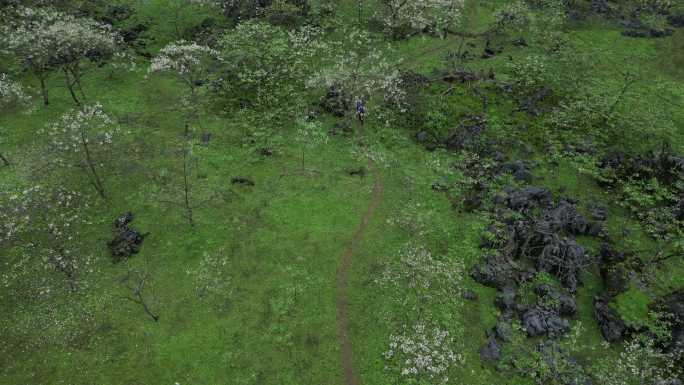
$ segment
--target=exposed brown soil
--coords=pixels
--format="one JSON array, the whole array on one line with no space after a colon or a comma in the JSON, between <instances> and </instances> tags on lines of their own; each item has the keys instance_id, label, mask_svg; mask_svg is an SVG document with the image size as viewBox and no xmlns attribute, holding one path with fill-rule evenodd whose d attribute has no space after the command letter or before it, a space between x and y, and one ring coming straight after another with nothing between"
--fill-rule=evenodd
<instances>
[{"instance_id":1,"label":"exposed brown soil","mask_svg":"<svg viewBox=\"0 0 684 385\"><path fill-rule=\"evenodd\" d=\"M381 201L383 193L383 183L380 173L375 166L372 160L368 158L368 167L372 172L374 179L374 187L371 201L353 237L347 246L341 258L337 273L337 312L338 332L341 349L341 358L345 385L356 385L360 384L359 376L354 367L353 351L349 335L348 292L348 275L356 249L361 241L372 218Z\"/></svg>"}]
</instances>

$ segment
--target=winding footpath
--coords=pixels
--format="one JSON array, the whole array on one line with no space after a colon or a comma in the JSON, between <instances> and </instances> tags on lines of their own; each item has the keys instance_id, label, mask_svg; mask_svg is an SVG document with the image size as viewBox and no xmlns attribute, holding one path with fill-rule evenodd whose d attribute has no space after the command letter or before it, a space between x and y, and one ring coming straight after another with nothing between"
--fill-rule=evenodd
<instances>
[{"instance_id":1,"label":"winding footpath","mask_svg":"<svg viewBox=\"0 0 684 385\"><path fill-rule=\"evenodd\" d=\"M353 258L360 242L363 238L367 228L374 214L382 199L384 187L381 175L369 156L368 165L374 179L374 186L371 201L352 239L347 245L341 258L337 273L337 288L336 299L338 332L344 381L344 385L360 385L360 378L354 367L353 351L349 334L348 283L348 277ZM477 2L473 0L466 0L466 30L473 29L477 16ZM430 49L424 53L448 47L453 43L448 41L445 45ZM417 56L422 58L424 55Z\"/></svg>"},{"instance_id":2,"label":"winding footpath","mask_svg":"<svg viewBox=\"0 0 684 385\"><path fill-rule=\"evenodd\" d=\"M371 171L374 179L374 184L371 201L352 239L347 245L341 258L337 273L337 292L336 296L337 308L337 316L338 332L341 350L341 358L344 381L344 385L359 385L360 383L358 374L355 370L354 365L353 352L349 334L348 286L348 277L353 258L356 251L377 208L381 202L384 188L381 176L372 159L368 158L368 167Z\"/></svg>"}]
</instances>

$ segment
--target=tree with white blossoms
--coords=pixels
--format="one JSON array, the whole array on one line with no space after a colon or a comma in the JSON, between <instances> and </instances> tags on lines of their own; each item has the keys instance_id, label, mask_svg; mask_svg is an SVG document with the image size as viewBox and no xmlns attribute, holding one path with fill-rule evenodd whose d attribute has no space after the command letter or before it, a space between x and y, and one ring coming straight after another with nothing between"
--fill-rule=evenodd
<instances>
[{"instance_id":1,"label":"tree with white blossoms","mask_svg":"<svg viewBox=\"0 0 684 385\"><path fill-rule=\"evenodd\" d=\"M18 83L9 78L8 74L0 73L0 110L8 109L26 105L30 102L31 98L28 94L26 94L23 87ZM10 166L10 163L7 157L0 150L0 161L6 166ZM4 133L4 128L0 126L0 144Z\"/></svg>"},{"instance_id":2,"label":"tree with white blossoms","mask_svg":"<svg viewBox=\"0 0 684 385\"><path fill-rule=\"evenodd\" d=\"M237 24L262 15L272 6L281 7L285 6L293 8L297 13L306 13L309 8L309 0L190 0L191 3L209 6L215 6L222 10L224 15Z\"/></svg>"},{"instance_id":3,"label":"tree with white blossoms","mask_svg":"<svg viewBox=\"0 0 684 385\"><path fill-rule=\"evenodd\" d=\"M383 51L380 43L373 40L368 32L356 29L352 29L344 32L345 39L340 50L329 58L326 67L308 79L307 84L309 88L325 91L332 89L336 89L353 100L360 100L366 109L366 114L380 119L384 118L381 112L382 107L388 107L403 112L407 110L406 93L402 86L401 75L398 68L398 63L391 64Z\"/></svg>"},{"instance_id":4,"label":"tree with white blossoms","mask_svg":"<svg viewBox=\"0 0 684 385\"><path fill-rule=\"evenodd\" d=\"M246 106L259 110L278 108L280 113L287 112L292 115L300 112L304 98L294 96L303 94L306 79L313 69L312 64L314 58L325 55L328 46L321 38L321 31L317 28L306 26L296 30L288 31L280 27L259 21L249 21L241 23L222 37L220 41L222 64L218 91L219 95L234 105Z\"/></svg>"},{"instance_id":5,"label":"tree with white blossoms","mask_svg":"<svg viewBox=\"0 0 684 385\"><path fill-rule=\"evenodd\" d=\"M15 18L0 30L5 45L26 70L35 75L40 83L44 104L49 105L48 91L46 81L50 72L55 69L59 70L63 73L66 86L72 98L77 105L82 105L76 90L80 92L81 98L85 98L82 85L85 61L101 64L112 57L116 51L121 38L112 30L111 26L86 18L80 18L48 8L33 8L19 7Z\"/></svg>"},{"instance_id":6,"label":"tree with white blossoms","mask_svg":"<svg viewBox=\"0 0 684 385\"><path fill-rule=\"evenodd\" d=\"M7 192L0 195L0 249L10 255L17 255L8 251L19 248L20 254L7 268L3 274L6 284L18 284L8 277L21 277L36 272L32 270L37 260L42 267L54 269L65 277L71 290L75 291L77 287L77 277L79 272L88 270L92 257L81 252L79 245L80 239L79 228L87 223L83 212L88 208L88 203L81 194L62 188L50 189L40 184L20 191ZM35 277L25 277L29 279L39 279Z\"/></svg>"},{"instance_id":7,"label":"tree with white blossoms","mask_svg":"<svg viewBox=\"0 0 684 385\"><path fill-rule=\"evenodd\" d=\"M516 33L520 34L525 31L529 31L529 40L543 47L548 53L552 53L559 49L559 45L563 45L569 40L562 28L567 19L567 2L563 0L536 0L532 1L518 0L506 3L494 12L494 20L488 29L484 34L488 40L497 35L507 36Z\"/></svg>"},{"instance_id":8,"label":"tree with white blossoms","mask_svg":"<svg viewBox=\"0 0 684 385\"><path fill-rule=\"evenodd\" d=\"M640 334L624 343L624 349L617 360L605 356L595 362L591 369L591 374L603 385L642 385L665 384L677 384L677 379L684 375L684 370L677 363L684 353L680 351L666 352L661 351L654 340L650 337Z\"/></svg>"},{"instance_id":9,"label":"tree with white blossoms","mask_svg":"<svg viewBox=\"0 0 684 385\"><path fill-rule=\"evenodd\" d=\"M524 0L518 0L516 1L508 2L494 12L494 20L490 27L488 34L507 34L515 32L520 32L528 27L531 21L531 13L530 9Z\"/></svg>"},{"instance_id":10,"label":"tree with white blossoms","mask_svg":"<svg viewBox=\"0 0 684 385\"><path fill-rule=\"evenodd\" d=\"M6 73L0 73L0 109L7 109L20 107L29 104L31 100L31 98L19 82L12 80Z\"/></svg>"},{"instance_id":11,"label":"tree with white blossoms","mask_svg":"<svg viewBox=\"0 0 684 385\"><path fill-rule=\"evenodd\" d=\"M190 134L190 122L199 118L200 98L202 88L208 84L209 69L212 64L218 60L218 51L196 43L183 40L180 40L169 44L160 50L159 54L153 58L148 73L158 72L170 74L177 78L187 88L183 100L183 104L186 109L185 133L186 137Z\"/></svg>"},{"instance_id":12,"label":"tree with white blossoms","mask_svg":"<svg viewBox=\"0 0 684 385\"><path fill-rule=\"evenodd\" d=\"M668 28L667 17L677 2L673 0L625 0L623 6L627 15L639 21L643 26L655 31L663 32Z\"/></svg>"},{"instance_id":13,"label":"tree with white blossoms","mask_svg":"<svg viewBox=\"0 0 684 385\"><path fill-rule=\"evenodd\" d=\"M60 120L48 126L45 130L50 138L51 160L59 166L68 168L73 167L85 172L90 182L102 199L107 199L105 187L100 170L109 162L114 150L114 141L122 131L103 110L102 105L96 104L94 105L85 105L79 109L75 109L64 114Z\"/></svg>"},{"instance_id":14,"label":"tree with white blossoms","mask_svg":"<svg viewBox=\"0 0 684 385\"><path fill-rule=\"evenodd\" d=\"M464 0L379 0L375 16L382 24L385 28L386 32L394 39L403 37L404 33L410 30L417 31L422 31L427 30L443 36L457 24L461 17L464 4Z\"/></svg>"},{"instance_id":15,"label":"tree with white blossoms","mask_svg":"<svg viewBox=\"0 0 684 385\"><path fill-rule=\"evenodd\" d=\"M319 122L305 119L299 119L297 122L297 127L296 140L301 146L301 171L305 172L305 155L307 151L310 151L316 147L327 143L329 138L327 134Z\"/></svg>"},{"instance_id":16,"label":"tree with white blossoms","mask_svg":"<svg viewBox=\"0 0 684 385\"><path fill-rule=\"evenodd\" d=\"M182 40L169 44L162 49L157 56L153 58L149 72L158 72L171 74L179 80L186 87L186 92L183 98L185 116L182 155L183 171L183 196L182 203L188 223L194 227L194 205L191 198L191 192L190 177L193 167L196 163L193 158L191 138L192 129L191 122L199 120L202 95L201 91L209 82L209 72L211 65L219 60L219 55L218 51L196 43Z\"/></svg>"}]
</instances>

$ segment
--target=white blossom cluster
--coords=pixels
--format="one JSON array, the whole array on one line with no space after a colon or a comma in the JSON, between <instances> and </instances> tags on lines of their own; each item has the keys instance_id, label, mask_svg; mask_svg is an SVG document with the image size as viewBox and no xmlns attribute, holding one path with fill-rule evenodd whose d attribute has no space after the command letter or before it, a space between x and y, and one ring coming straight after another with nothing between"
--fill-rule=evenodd
<instances>
[{"instance_id":1,"label":"white blossom cluster","mask_svg":"<svg viewBox=\"0 0 684 385\"><path fill-rule=\"evenodd\" d=\"M495 28L500 32L519 31L528 26L530 22L530 9L524 0L518 0L516 1L509 2L495 12L494 17Z\"/></svg>"},{"instance_id":2,"label":"white blossom cluster","mask_svg":"<svg viewBox=\"0 0 684 385\"><path fill-rule=\"evenodd\" d=\"M400 312L418 315L418 320L413 322L411 328L403 324L401 333L391 335L388 351L384 354L387 370L400 376L413 379L421 383L446 383L448 369L462 363L465 358L453 351L458 345L456 338L462 337L463 329L458 319L450 319L448 329L439 328L435 309L445 310L452 314L457 314L463 305L461 289L465 270L463 263L457 258L437 258L425 247L408 244L401 250L399 258L391 261L376 282L385 289L394 303L399 306Z\"/></svg>"},{"instance_id":3,"label":"white blossom cluster","mask_svg":"<svg viewBox=\"0 0 684 385\"><path fill-rule=\"evenodd\" d=\"M238 0L230 0L226 1L218 0L188 0L190 5L207 6L216 6L221 8L228 7L238 2Z\"/></svg>"},{"instance_id":4,"label":"white blossom cluster","mask_svg":"<svg viewBox=\"0 0 684 385\"><path fill-rule=\"evenodd\" d=\"M6 265L2 275L3 283L8 286L17 280L11 277L22 277L23 273L37 264L66 276L71 285L75 285L76 276L81 272L91 271L90 256L81 253L78 246L80 242L79 227L88 223L84 214L89 205L82 195L64 188L48 188L39 184L22 190L5 193L0 196L0 250L18 249L24 257L13 264Z\"/></svg>"},{"instance_id":5,"label":"white blossom cluster","mask_svg":"<svg viewBox=\"0 0 684 385\"><path fill-rule=\"evenodd\" d=\"M153 58L149 72L171 72L180 76L187 82L199 80L199 74L205 72L204 65L207 59L214 58L218 58L219 52L206 46L200 45L195 42L189 42L184 40L180 40L169 44L162 48L157 56Z\"/></svg>"},{"instance_id":6,"label":"white blossom cluster","mask_svg":"<svg viewBox=\"0 0 684 385\"><path fill-rule=\"evenodd\" d=\"M642 335L625 342L624 349L621 353L618 360L606 359L596 362L594 374L602 385L625 385L638 384L677 383L672 381L684 374L684 369L677 366L677 356L683 353L677 349L669 353L662 352L653 339Z\"/></svg>"},{"instance_id":7,"label":"white blossom cluster","mask_svg":"<svg viewBox=\"0 0 684 385\"><path fill-rule=\"evenodd\" d=\"M421 239L428 235L430 231L434 230L432 224L431 212L422 204L415 202L406 202L401 208L397 209L395 213L387 219L387 225L397 226L408 233L413 234L416 238ZM407 184L413 181L406 181Z\"/></svg>"},{"instance_id":8,"label":"white blossom cluster","mask_svg":"<svg viewBox=\"0 0 684 385\"><path fill-rule=\"evenodd\" d=\"M550 79L551 74L549 70L548 60L544 55L529 55L520 60L514 61L508 64L508 69L511 75L513 85L515 91L521 94L538 91L542 87L548 84Z\"/></svg>"},{"instance_id":9,"label":"white blossom cluster","mask_svg":"<svg viewBox=\"0 0 684 385\"><path fill-rule=\"evenodd\" d=\"M188 270L188 274L195 278L195 286L197 293L200 298L205 298L209 296L220 297L226 297L231 294L232 290L231 279L227 271L229 267L229 260L228 255L223 250L213 253L205 252L197 269L192 270Z\"/></svg>"},{"instance_id":10,"label":"white blossom cluster","mask_svg":"<svg viewBox=\"0 0 684 385\"><path fill-rule=\"evenodd\" d=\"M369 101L379 96L379 103L394 107L403 112L407 109L406 100L406 93L402 86L401 78L397 63L392 64L368 32L355 29L351 29L345 33L345 40L340 54L333 55L330 66L308 78L307 87L328 89L334 86L339 88L354 100L359 99Z\"/></svg>"},{"instance_id":11,"label":"white blossom cluster","mask_svg":"<svg viewBox=\"0 0 684 385\"><path fill-rule=\"evenodd\" d=\"M24 233L37 229L41 229L56 237L67 237L64 239L70 240L67 229L72 228L78 223L84 221L80 213L82 207L87 207L87 203L80 194L64 189L51 190L41 185L36 185L25 189L6 194L2 200L3 209L0 213L0 225L2 229L0 233L0 245L4 245Z\"/></svg>"},{"instance_id":12,"label":"white blossom cluster","mask_svg":"<svg viewBox=\"0 0 684 385\"><path fill-rule=\"evenodd\" d=\"M44 282L43 295L35 299L41 302L33 303L30 298L25 298L25 304L6 316L11 321L0 323L0 333L7 340L23 341L21 344L11 344L13 352L17 350L28 354L42 348L50 348L66 346L82 345L88 338L99 323L98 317L102 315L104 306L112 306L111 299L99 297L95 300L87 302L83 301L67 301L48 282ZM34 275L26 278L31 280L30 285L35 287L36 276ZM9 354L9 349L0 348L3 354Z\"/></svg>"},{"instance_id":13,"label":"white blossom cluster","mask_svg":"<svg viewBox=\"0 0 684 385\"><path fill-rule=\"evenodd\" d=\"M111 56L115 51L120 41L120 36L113 31L111 26L85 18L79 18L48 8L30 8L22 7L17 9L18 21L2 28L3 39L8 48L29 68L36 72L43 72L55 67L72 65L87 57L94 59Z\"/></svg>"},{"instance_id":14,"label":"white blossom cluster","mask_svg":"<svg viewBox=\"0 0 684 385\"><path fill-rule=\"evenodd\" d=\"M29 103L31 99L29 95L25 93L24 89L19 83L14 81L6 74L0 72L0 108L6 108L21 105L25 105Z\"/></svg>"},{"instance_id":15,"label":"white blossom cluster","mask_svg":"<svg viewBox=\"0 0 684 385\"><path fill-rule=\"evenodd\" d=\"M109 149L113 143L115 137L121 133L120 129L104 111L100 103L92 105L86 105L79 109L75 109L64 114L61 119L48 127L47 131L52 149L56 152L52 155L55 162L62 165L70 165L83 166L86 147L89 147L90 155L99 154Z\"/></svg>"},{"instance_id":16,"label":"white blossom cluster","mask_svg":"<svg viewBox=\"0 0 684 385\"><path fill-rule=\"evenodd\" d=\"M455 304L459 302L461 286L465 269L463 263L458 259L442 260L435 258L431 252L424 247L408 244L400 253L400 259L390 264L377 281L381 285L394 287L395 291L402 293L407 289L418 298L417 302L423 304L446 301ZM403 294L398 294L402 297L407 297Z\"/></svg>"},{"instance_id":17,"label":"white blossom cluster","mask_svg":"<svg viewBox=\"0 0 684 385\"><path fill-rule=\"evenodd\" d=\"M112 69L118 69L126 71L133 72L138 68L135 57L131 54L127 52L123 51L116 51L113 55L111 64L110 65Z\"/></svg>"},{"instance_id":18,"label":"white blossom cluster","mask_svg":"<svg viewBox=\"0 0 684 385\"><path fill-rule=\"evenodd\" d=\"M189 4L193 5L204 6L209 6L216 7L226 12L232 9L240 7L241 3L244 5L248 3L250 7L254 7L256 15L262 15L264 7L258 1L234 0L189 0Z\"/></svg>"},{"instance_id":19,"label":"white blossom cluster","mask_svg":"<svg viewBox=\"0 0 684 385\"><path fill-rule=\"evenodd\" d=\"M443 34L457 23L461 17L464 4L464 0L380 0L375 16L385 27L388 32L392 35L398 28L409 27L416 30L430 30L439 34Z\"/></svg>"},{"instance_id":20,"label":"white blossom cluster","mask_svg":"<svg viewBox=\"0 0 684 385\"><path fill-rule=\"evenodd\" d=\"M239 24L235 29L224 35L220 42L223 65L222 72L222 87L233 95L238 94L256 104L272 108L274 104L284 107L293 105L299 99L291 97L303 88L306 79L312 71L313 58L326 56L328 46L321 37L322 33L318 28L307 26L291 31L260 21L248 21Z\"/></svg>"},{"instance_id":21,"label":"white blossom cluster","mask_svg":"<svg viewBox=\"0 0 684 385\"><path fill-rule=\"evenodd\" d=\"M297 131L295 139L303 146L309 149L314 148L319 145L326 144L330 138L319 122L313 121L308 121L304 119L299 119L297 122Z\"/></svg>"},{"instance_id":22,"label":"white blossom cluster","mask_svg":"<svg viewBox=\"0 0 684 385\"><path fill-rule=\"evenodd\" d=\"M398 371L399 375L406 379L414 379L422 383L427 379L432 383L445 384L449 381L448 370L455 365L463 361L463 357L452 350L453 339L448 332L435 325L428 325L421 321L410 327L404 326L403 333L390 336L389 348L384 354L385 359L392 363L386 369Z\"/></svg>"}]
</instances>

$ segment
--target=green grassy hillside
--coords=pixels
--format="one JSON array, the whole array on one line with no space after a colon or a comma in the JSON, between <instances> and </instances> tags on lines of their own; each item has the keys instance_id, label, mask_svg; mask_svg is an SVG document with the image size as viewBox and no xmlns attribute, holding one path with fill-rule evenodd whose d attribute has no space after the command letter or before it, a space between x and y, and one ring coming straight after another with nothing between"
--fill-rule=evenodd
<instances>
[{"instance_id":1,"label":"green grassy hillside","mask_svg":"<svg viewBox=\"0 0 684 385\"><path fill-rule=\"evenodd\" d=\"M376 14L382 5L373 1L305 2L278 2L250 21L245 15L238 24L219 7L178 0L63 1L53 4L63 13L100 20L119 5L131 15L112 24L118 32L144 23L138 42L125 45L127 69L119 68L113 58L98 65L85 59L80 98L83 105L99 103L120 131L108 152L95 162L106 187L106 200L97 195L84 162L69 168L53 162L67 151L55 152L48 128L69 111L84 108L75 104L57 64L45 76L51 103L42 105L39 79L0 37L0 72L9 74L32 98L28 105L0 104L0 151L11 163L0 168L0 264L0 309L0 384L138 385L263 384L569 384L587 378L601 384L610 368L652 364L626 381L650 385L681 377L682 352L666 349L681 320L667 320L667 296L684 291L684 222L676 210L684 198L684 29L672 27L672 35L657 38L624 36L620 20L595 12L583 1L572 2L563 23L550 25L554 1L527 1L525 25L494 29L512 2L466 0L448 33L411 28L405 37L388 36ZM507 255L511 237L494 234L496 228L541 218L542 205L520 213L505 206L512 191L531 186L547 188L556 203L566 196L587 219L601 205L606 215L601 236L557 232L558 242L576 239L586 252L576 293L567 288L560 273L535 266L527 251L516 257L516 277L502 286L515 285L517 304L542 302L534 286L544 282L575 299L578 312L567 317L569 328L559 335L528 338L521 313L506 321L511 330L496 362L480 356L506 312L497 304L503 290L479 283L471 272L490 255ZM150 71L150 62L167 44L183 39L216 48L227 59L209 68L206 76L194 84L199 96L188 96L182 75ZM226 53L219 42L246 22L271 25L286 36L311 25L320 28L315 53L291 64L292 46L278 52L284 38L273 36L274 59L263 59L267 52L256 37L245 38L257 46ZM77 191L88 204L78 208L79 221L66 231L74 237L54 236L46 222L68 223L45 198L23 211L25 191L35 185ZM361 64L339 83L350 82L347 110L339 117L318 106L329 89L309 80L351 56ZM606 157L622 153L622 165L661 150L664 142L680 165L668 182L658 175L644 179L623 169L604 167ZM620 268L626 281L624 290L605 299L627 328L617 341L606 342L596 315L596 300L610 291L605 271ZM113 221L127 211L136 216L130 226L146 235L139 251L115 263L107 244L113 237ZM629 340L657 336L652 354L634 361ZM403 105L397 108L383 91L396 70ZM51 257L67 248L76 273L72 281ZM23 20L13 1L0 2L4 25ZM351 344L354 379L344 370L343 333ZM354 52L351 28L367 31L369 42ZM606 244L625 257L613 265L600 256ZM509 165L523 160L531 178L518 180ZM368 116L360 123L351 96L363 97ZM351 249L349 272L340 282L341 259ZM340 323L340 300L348 302L348 326ZM463 82L447 78L458 73L475 76ZM364 225L364 215L371 204L377 204ZM610 384L624 380L617 368ZM558 349L557 355L539 347L545 344ZM501 242L482 247L488 236ZM670 14L684 15L676 3ZM524 111L526 101L539 112Z\"/></svg>"}]
</instances>

